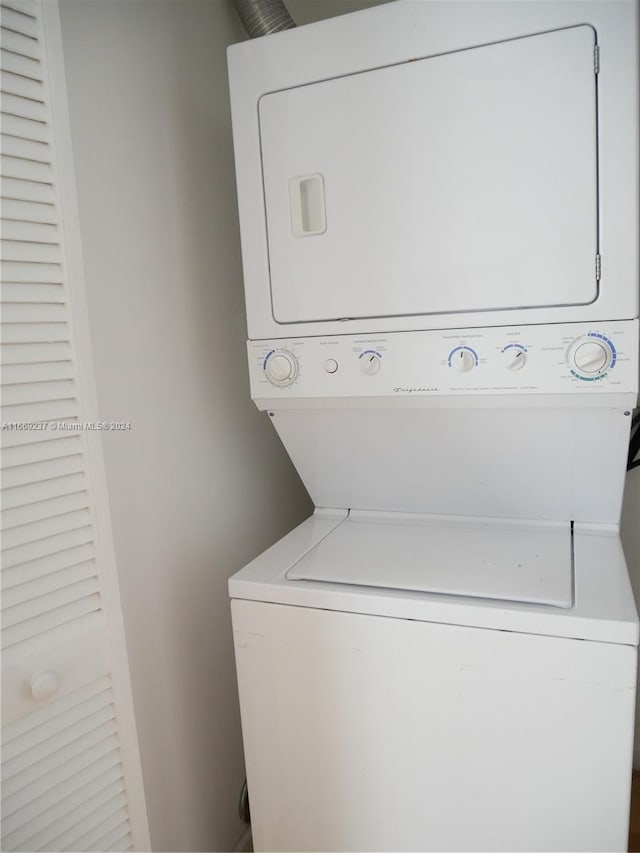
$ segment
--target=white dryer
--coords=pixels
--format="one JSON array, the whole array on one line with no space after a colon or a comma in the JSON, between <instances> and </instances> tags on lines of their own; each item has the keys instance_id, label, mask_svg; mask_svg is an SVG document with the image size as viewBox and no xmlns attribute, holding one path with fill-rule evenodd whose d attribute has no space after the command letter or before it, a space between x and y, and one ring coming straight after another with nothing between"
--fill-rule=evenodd
<instances>
[{"instance_id":1,"label":"white dryer","mask_svg":"<svg viewBox=\"0 0 640 853\"><path fill-rule=\"evenodd\" d=\"M634 0L558 0L404 0L232 46L228 53L234 141L249 338L256 339L403 330L629 319L638 316L638 150L637 7Z\"/></svg>"},{"instance_id":2,"label":"white dryer","mask_svg":"<svg viewBox=\"0 0 640 853\"><path fill-rule=\"evenodd\" d=\"M252 398L270 417L317 508L312 517L229 580L255 850L626 850L634 717L638 621L618 532L631 414L638 395L637 23L635 3L443 2L395 3L231 47L229 61L249 337L248 354Z\"/></svg>"}]
</instances>

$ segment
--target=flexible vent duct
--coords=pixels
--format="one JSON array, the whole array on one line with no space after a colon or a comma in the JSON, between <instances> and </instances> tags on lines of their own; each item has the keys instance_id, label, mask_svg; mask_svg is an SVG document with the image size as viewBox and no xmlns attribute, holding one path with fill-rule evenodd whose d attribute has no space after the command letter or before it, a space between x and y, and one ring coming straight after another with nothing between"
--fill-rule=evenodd
<instances>
[{"instance_id":1,"label":"flexible vent duct","mask_svg":"<svg viewBox=\"0 0 640 853\"><path fill-rule=\"evenodd\" d=\"M255 38L292 28L296 26L282 0L235 0L235 4L244 27L250 38Z\"/></svg>"}]
</instances>

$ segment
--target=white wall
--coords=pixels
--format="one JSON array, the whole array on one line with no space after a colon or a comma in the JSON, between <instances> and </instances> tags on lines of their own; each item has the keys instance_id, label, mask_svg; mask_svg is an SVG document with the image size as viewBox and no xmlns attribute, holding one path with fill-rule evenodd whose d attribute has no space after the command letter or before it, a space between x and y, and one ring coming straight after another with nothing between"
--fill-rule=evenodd
<instances>
[{"instance_id":1,"label":"white wall","mask_svg":"<svg viewBox=\"0 0 640 853\"><path fill-rule=\"evenodd\" d=\"M172 851L231 850L243 828L237 816L237 799L244 772L226 583L227 577L311 512L310 504L268 421L250 403L246 366L242 284L225 56L225 45L245 38L230 3L219 0L61 0L61 11L91 328L101 419L131 421L131 432L104 436L106 466L153 848Z\"/></svg>"}]
</instances>

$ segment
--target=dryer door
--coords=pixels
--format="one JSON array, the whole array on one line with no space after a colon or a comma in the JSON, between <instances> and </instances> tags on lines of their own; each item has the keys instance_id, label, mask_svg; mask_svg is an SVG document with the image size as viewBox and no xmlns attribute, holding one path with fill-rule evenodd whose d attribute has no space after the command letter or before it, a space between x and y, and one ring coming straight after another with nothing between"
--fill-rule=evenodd
<instances>
[{"instance_id":1,"label":"dryer door","mask_svg":"<svg viewBox=\"0 0 640 853\"><path fill-rule=\"evenodd\" d=\"M260 99L259 113L273 313L279 323L587 304L597 297L596 267L598 219L596 78L594 72L595 30L584 25L431 57L268 94Z\"/></svg>"}]
</instances>

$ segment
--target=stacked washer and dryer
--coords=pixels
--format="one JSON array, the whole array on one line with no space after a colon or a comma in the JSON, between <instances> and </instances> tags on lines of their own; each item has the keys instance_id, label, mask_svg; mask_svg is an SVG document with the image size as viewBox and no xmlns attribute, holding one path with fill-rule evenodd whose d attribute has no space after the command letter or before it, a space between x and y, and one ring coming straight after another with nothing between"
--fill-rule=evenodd
<instances>
[{"instance_id":1,"label":"stacked washer and dryer","mask_svg":"<svg viewBox=\"0 0 640 853\"><path fill-rule=\"evenodd\" d=\"M425 2L396 2L233 46L229 61L249 339L251 397L268 414L317 508L311 517L233 577L229 585L255 850L283 851L446 850L626 850L633 740L638 620L618 532L627 448L638 387L638 160L637 9L634 2Z\"/></svg>"}]
</instances>

